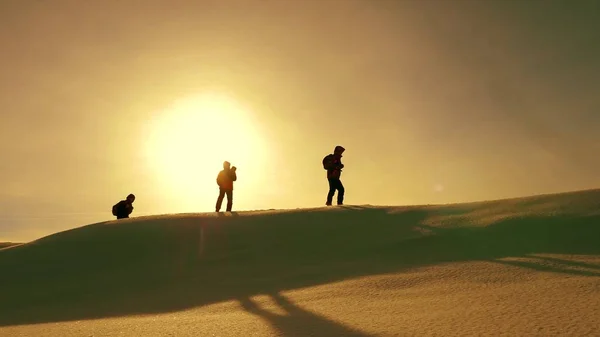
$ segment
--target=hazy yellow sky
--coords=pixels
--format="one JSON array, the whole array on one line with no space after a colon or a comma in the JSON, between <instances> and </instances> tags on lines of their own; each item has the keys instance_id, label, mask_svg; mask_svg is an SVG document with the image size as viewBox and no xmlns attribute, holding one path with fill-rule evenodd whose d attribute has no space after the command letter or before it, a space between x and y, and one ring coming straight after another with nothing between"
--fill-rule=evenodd
<instances>
[{"instance_id":1,"label":"hazy yellow sky","mask_svg":"<svg viewBox=\"0 0 600 337\"><path fill-rule=\"evenodd\" d=\"M599 187L600 103L600 1L543 1L357 0L83 1L40 1L6 0L0 2L0 128L2 163L0 167L0 241L24 241L84 224L111 219L110 207L129 193L137 194L133 216L163 213L213 211L218 191L214 181L224 159L239 167L233 210L324 206L327 184L320 160L338 144L346 147L343 176L347 204L406 204L455 202Z\"/></svg>"}]
</instances>

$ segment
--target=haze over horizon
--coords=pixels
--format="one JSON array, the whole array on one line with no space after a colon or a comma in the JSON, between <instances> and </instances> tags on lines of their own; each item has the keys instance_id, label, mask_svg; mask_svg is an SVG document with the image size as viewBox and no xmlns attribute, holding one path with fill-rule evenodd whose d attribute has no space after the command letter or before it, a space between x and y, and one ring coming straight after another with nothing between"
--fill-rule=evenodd
<instances>
[{"instance_id":1,"label":"haze over horizon","mask_svg":"<svg viewBox=\"0 0 600 337\"><path fill-rule=\"evenodd\" d=\"M137 194L133 216L164 213L212 211L217 194L215 179L224 159L239 167L234 196L234 210L324 206L327 184L320 160L337 145L345 146L343 179L347 204L389 205L462 202L600 187L599 133L600 39L600 1L387 1L330 0L318 1L146 1L142 7L130 2L27 2L10 0L0 3L0 74L0 128L2 163L0 171L0 241L26 241L84 224L112 219L110 207L129 193Z\"/></svg>"}]
</instances>

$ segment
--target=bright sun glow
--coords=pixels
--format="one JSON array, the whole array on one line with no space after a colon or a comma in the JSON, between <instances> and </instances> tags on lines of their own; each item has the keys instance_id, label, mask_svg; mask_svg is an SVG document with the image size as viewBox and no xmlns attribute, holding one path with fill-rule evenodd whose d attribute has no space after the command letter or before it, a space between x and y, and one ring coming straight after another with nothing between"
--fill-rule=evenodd
<instances>
[{"instance_id":1,"label":"bright sun glow","mask_svg":"<svg viewBox=\"0 0 600 337\"><path fill-rule=\"evenodd\" d=\"M204 211L212 209L218 189L215 182L216 176L225 160L229 161L238 168L239 181L235 184L244 186L246 194L252 184L250 178L258 175L263 164L266 149L249 111L227 96L211 93L184 99L176 102L169 108L159 113L150 122L147 137L145 153L149 163L161 185L170 191L169 196L177 200L170 209L177 212L186 211Z\"/></svg>"}]
</instances>

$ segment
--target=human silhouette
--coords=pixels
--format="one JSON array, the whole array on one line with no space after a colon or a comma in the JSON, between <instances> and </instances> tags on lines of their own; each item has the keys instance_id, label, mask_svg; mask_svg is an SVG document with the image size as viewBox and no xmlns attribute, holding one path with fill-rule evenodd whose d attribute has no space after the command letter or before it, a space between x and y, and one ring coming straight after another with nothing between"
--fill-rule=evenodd
<instances>
[{"instance_id":1,"label":"human silhouette","mask_svg":"<svg viewBox=\"0 0 600 337\"><path fill-rule=\"evenodd\" d=\"M341 173L344 166L341 161L342 155L345 150L345 148L339 145L334 148L334 153L326 156L323 160L323 165L327 172L327 177L329 184L329 191L327 196L326 205L331 207L332 203L333 197L336 191L338 192L337 199L337 205L343 205L345 189L341 181Z\"/></svg>"},{"instance_id":2,"label":"human silhouette","mask_svg":"<svg viewBox=\"0 0 600 337\"><path fill-rule=\"evenodd\" d=\"M122 200L113 206L112 210L112 214L117 217L117 219L129 218L129 216L133 211L134 208L132 204L135 200L135 195L133 194L129 194L125 200Z\"/></svg>"},{"instance_id":3,"label":"human silhouette","mask_svg":"<svg viewBox=\"0 0 600 337\"><path fill-rule=\"evenodd\" d=\"M223 170L219 172L216 181L219 187L219 195L216 204L216 212L220 211L223 199L226 194L227 197L227 204L226 211L231 212L233 200L233 182L237 180L236 170L238 169L235 166L231 167L231 165L227 160L223 164Z\"/></svg>"}]
</instances>

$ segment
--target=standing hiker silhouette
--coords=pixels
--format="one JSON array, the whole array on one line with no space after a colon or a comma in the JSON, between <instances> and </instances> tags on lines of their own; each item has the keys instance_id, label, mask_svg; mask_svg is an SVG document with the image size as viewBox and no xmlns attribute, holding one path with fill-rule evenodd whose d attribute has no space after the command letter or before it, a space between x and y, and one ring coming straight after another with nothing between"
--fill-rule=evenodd
<instances>
[{"instance_id":1,"label":"standing hiker silhouette","mask_svg":"<svg viewBox=\"0 0 600 337\"><path fill-rule=\"evenodd\" d=\"M344 166L341 161L342 155L345 150L346 149L339 145L334 148L334 153L326 156L323 160L323 166L326 171L327 169L327 177L329 185L329 191L327 196L326 205L331 207L332 203L333 197L336 191L338 192L337 197L337 205L343 205L344 197L345 193L345 189L341 181L341 173Z\"/></svg>"},{"instance_id":2,"label":"standing hiker silhouette","mask_svg":"<svg viewBox=\"0 0 600 337\"><path fill-rule=\"evenodd\" d=\"M237 169L235 166L231 167L231 165L227 160L223 164L223 170L219 172L216 181L219 188L219 195L216 204L216 212L220 212L220 211L224 197L227 196L227 202L226 211L231 213L233 201L233 184L237 179L236 171Z\"/></svg>"}]
</instances>

